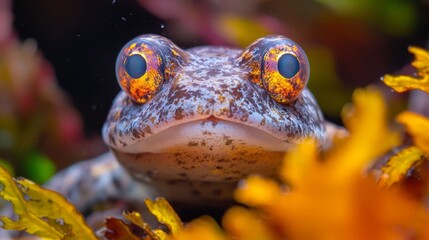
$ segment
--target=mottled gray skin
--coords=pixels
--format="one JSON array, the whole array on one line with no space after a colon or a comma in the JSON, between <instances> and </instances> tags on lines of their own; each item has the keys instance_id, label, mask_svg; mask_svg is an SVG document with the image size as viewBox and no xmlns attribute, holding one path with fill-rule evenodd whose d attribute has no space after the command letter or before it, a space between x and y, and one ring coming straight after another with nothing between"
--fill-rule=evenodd
<instances>
[{"instance_id":1,"label":"mottled gray skin","mask_svg":"<svg viewBox=\"0 0 429 240\"><path fill-rule=\"evenodd\" d=\"M325 141L327 136L322 114L314 98L308 89L304 88L299 97L290 104L281 104L272 99L262 86L250 80L250 73L254 67L262 64L264 52L275 43L292 42L281 36L269 36L259 40L244 50L210 46L193 48L186 51L180 49L167 39L152 35L143 35L136 39L155 46L161 55L165 70L164 81L157 94L145 104L134 103L122 90L115 99L102 131L104 140L114 153L104 155L94 160L73 166L57 175L48 186L58 190L66 195L82 209L94 202L109 198L138 199L147 197L164 196L170 201L187 204L214 205L222 205L232 201L232 192L238 180L250 174L261 174L267 176L275 176L284 154L290 147L308 138L314 138L321 146Z\"/></svg>"}]
</instances>

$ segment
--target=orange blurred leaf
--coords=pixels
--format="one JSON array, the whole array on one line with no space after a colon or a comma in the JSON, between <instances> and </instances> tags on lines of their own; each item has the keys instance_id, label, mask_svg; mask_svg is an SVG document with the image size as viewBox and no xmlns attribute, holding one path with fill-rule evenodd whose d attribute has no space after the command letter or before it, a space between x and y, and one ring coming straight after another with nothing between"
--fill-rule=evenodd
<instances>
[{"instance_id":1,"label":"orange blurred leaf","mask_svg":"<svg viewBox=\"0 0 429 240\"><path fill-rule=\"evenodd\" d=\"M201 239L208 240L225 240L227 239L219 227L214 220L209 217L202 217L192 221L179 231L177 233L173 234L172 239L177 240L203 240Z\"/></svg>"},{"instance_id":2,"label":"orange blurred leaf","mask_svg":"<svg viewBox=\"0 0 429 240\"><path fill-rule=\"evenodd\" d=\"M251 175L246 179L241 181L238 188L234 191L234 198L238 201L247 205L252 206L263 206L269 204L271 204L273 200L277 198L281 191L280 187L274 180L255 175Z\"/></svg>"},{"instance_id":3,"label":"orange blurred leaf","mask_svg":"<svg viewBox=\"0 0 429 240\"><path fill-rule=\"evenodd\" d=\"M225 214L222 221L226 231L230 234L230 238L240 240L264 240L275 239L271 230L268 224L261 220L259 215L253 211L247 209L243 207L236 206L229 209Z\"/></svg>"}]
</instances>

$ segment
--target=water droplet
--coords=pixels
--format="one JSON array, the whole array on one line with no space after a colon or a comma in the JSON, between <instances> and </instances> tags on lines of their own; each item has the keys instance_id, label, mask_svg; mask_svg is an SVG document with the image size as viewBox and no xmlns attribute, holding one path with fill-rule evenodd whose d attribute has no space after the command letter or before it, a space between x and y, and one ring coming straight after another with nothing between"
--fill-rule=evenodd
<instances>
[{"instance_id":1,"label":"water droplet","mask_svg":"<svg viewBox=\"0 0 429 240\"><path fill-rule=\"evenodd\" d=\"M120 18L124 21L126 21L126 18L124 17Z\"/></svg>"},{"instance_id":2,"label":"water droplet","mask_svg":"<svg viewBox=\"0 0 429 240\"><path fill-rule=\"evenodd\" d=\"M165 28L165 25L163 24L162 23L160 27L163 29Z\"/></svg>"}]
</instances>

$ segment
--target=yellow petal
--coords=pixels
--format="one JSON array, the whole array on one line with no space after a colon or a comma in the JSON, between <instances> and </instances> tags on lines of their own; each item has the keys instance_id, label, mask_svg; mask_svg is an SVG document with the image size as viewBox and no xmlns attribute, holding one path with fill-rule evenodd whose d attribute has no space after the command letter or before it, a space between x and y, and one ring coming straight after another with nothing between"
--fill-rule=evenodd
<instances>
[{"instance_id":1,"label":"yellow petal","mask_svg":"<svg viewBox=\"0 0 429 240\"><path fill-rule=\"evenodd\" d=\"M7 171L0 167L0 181L2 188L0 192L0 196L4 199L12 203L14 212L20 217L16 222L6 217L1 217L4 229L17 230L24 230L31 234L44 238L55 239L72 238L81 239L96 239L95 235L86 224L81 214L61 195L53 191L41 188L36 184L28 180L22 178L18 179L14 179ZM55 220L62 219L65 224L60 224ZM24 195L27 196L28 199L24 199Z\"/></svg>"},{"instance_id":2,"label":"yellow petal","mask_svg":"<svg viewBox=\"0 0 429 240\"><path fill-rule=\"evenodd\" d=\"M416 113L406 111L399 114L396 119L401 124L405 125L407 132L412 136L414 144L422 150L429 154L429 119L423 116Z\"/></svg>"},{"instance_id":3,"label":"yellow petal","mask_svg":"<svg viewBox=\"0 0 429 240\"><path fill-rule=\"evenodd\" d=\"M179 231L182 227L182 223L179 217L170 204L163 198L157 198L154 202L149 199L145 199L145 203L149 210L157 219L160 223L165 224L168 228L173 234Z\"/></svg>"},{"instance_id":4,"label":"yellow petal","mask_svg":"<svg viewBox=\"0 0 429 240\"><path fill-rule=\"evenodd\" d=\"M246 179L241 181L238 188L234 191L234 197L237 201L245 204L251 206L261 206L267 205L273 203L273 200L279 196L280 192L280 187L274 180L261 177L260 176L252 175Z\"/></svg>"},{"instance_id":5,"label":"yellow petal","mask_svg":"<svg viewBox=\"0 0 429 240\"><path fill-rule=\"evenodd\" d=\"M393 184L401 181L410 169L412 167L421 162L425 159L425 153L417 147L412 146L402 150L393 156L389 161L382 169L383 174L381 182L381 186L389 186Z\"/></svg>"},{"instance_id":6,"label":"yellow petal","mask_svg":"<svg viewBox=\"0 0 429 240\"><path fill-rule=\"evenodd\" d=\"M40 217L52 219L61 219L64 221L64 225L59 224L53 225L54 221L49 223L55 227L60 228L66 233L68 237L80 239L97 239L92 231L86 223L85 220L78 210L62 195L54 191L43 188L29 180L22 178L16 180L18 184L22 186L22 192L31 199L27 201L28 207L35 214Z\"/></svg>"},{"instance_id":7,"label":"yellow petal","mask_svg":"<svg viewBox=\"0 0 429 240\"><path fill-rule=\"evenodd\" d=\"M429 52L426 50L421 48L409 46L409 52L413 53L415 56L415 58L413 62L412 61L412 66L416 68L418 71L418 75L421 76L425 76L429 75Z\"/></svg>"},{"instance_id":8,"label":"yellow petal","mask_svg":"<svg viewBox=\"0 0 429 240\"><path fill-rule=\"evenodd\" d=\"M409 47L409 51L415 55L415 60L410 64L417 69L417 73L418 77L406 76L403 75L399 76L385 75L382 80L387 85L391 87L398 92L402 92L415 89L418 89L429 93L429 52L425 49L414 47Z\"/></svg>"},{"instance_id":9,"label":"yellow petal","mask_svg":"<svg viewBox=\"0 0 429 240\"><path fill-rule=\"evenodd\" d=\"M383 77L383 81L384 83L398 92L403 92L416 89L424 91L428 93L429 93L429 76L427 76L420 78L402 75L398 76L393 76L388 74Z\"/></svg>"}]
</instances>

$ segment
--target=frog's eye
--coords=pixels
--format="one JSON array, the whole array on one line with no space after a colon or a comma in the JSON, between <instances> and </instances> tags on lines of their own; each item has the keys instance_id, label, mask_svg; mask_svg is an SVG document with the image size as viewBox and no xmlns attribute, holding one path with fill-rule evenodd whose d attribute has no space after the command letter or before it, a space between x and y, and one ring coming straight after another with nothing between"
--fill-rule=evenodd
<instances>
[{"instance_id":1,"label":"frog's eye","mask_svg":"<svg viewBox=\"0 0 429 240\"><path fill-rule=\"evenodd\" d=\"M308 82L309 74L309 65L308 60L304 52L297 44L290 40L285 38L281 38L268 47L262 60L261 79L261 85L267 90L271 97L278 102L287 104L293 102L300 94Z\"/></svg>"},{"instance_id":2,"label":"frog's eye","mask_svg":"<svg viewBox=\"0 0 429 240\"><path fill-rule=\"evenodd\" d=\"M157 47L150 41L142 37L137 37L125 45L119 54L116 63L116 74L118 82L123 91L125 91L132 100L138 103L144 103L151 99L159 90L162 84L164 74L163 63L163 59L161 54Z\"/></svg>"}]
</instances>

